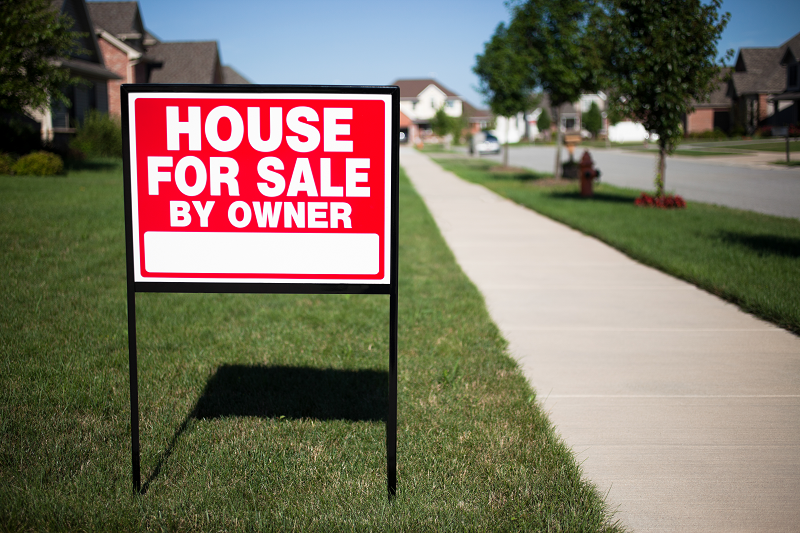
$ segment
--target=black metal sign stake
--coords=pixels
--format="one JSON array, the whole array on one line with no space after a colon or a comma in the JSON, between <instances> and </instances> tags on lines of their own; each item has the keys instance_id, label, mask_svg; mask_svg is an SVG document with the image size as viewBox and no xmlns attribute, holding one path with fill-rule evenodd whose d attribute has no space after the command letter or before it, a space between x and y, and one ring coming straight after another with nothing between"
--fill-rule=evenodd
<instances>
[{"instance_id":1,"label":"black metal sign stake","mask_svg":"<svg viewBox=\"0 0 800 533\"><path fill-rule=\"evenodd\" d=\"M399 217L398 213L399 173L399 88L393 87L222 85L123 85L121 89L123 146L123 158L127 275L127 293L131 426L132 483L134 492L139 495L142 489L140 463L138 372L136 328L136 292L192 293L339 294L381 294L390 296L388 412L386 422L387 482L389 499L394 499L397 490L397 375L398 303L398 237ZM239 283L135 281L132 206L129 93L285 93L376 94L391 95L391 145L390 210L390 272L388 284L333 283L261 283L245 282Z\"/></svg>"}]
</instances>

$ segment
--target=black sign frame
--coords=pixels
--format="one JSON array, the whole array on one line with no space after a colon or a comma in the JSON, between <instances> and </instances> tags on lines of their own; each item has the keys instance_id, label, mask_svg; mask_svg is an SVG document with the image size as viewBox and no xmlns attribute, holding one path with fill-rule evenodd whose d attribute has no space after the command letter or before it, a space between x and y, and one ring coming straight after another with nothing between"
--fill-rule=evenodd
<instances>
[{"instance_id":1,"label":"black sign frame","mask_svg":"<svg viewBox=\"0 0 800 533\"><path fill-rule=\"evenodd\" d=\"M252 293L275 294L380 294L390 296L388 409L386 423L387 484L389 498L393 499L397 491L397 363L398 314L399 142L400 91L396 86L263 85L123 84L121 90L122 126L127 278L127 294L131 427L131 446L133 491L138 494L142 493L140 454L137 341L136 332L136 292L188 293ZM391 99L390 195L389 260L389 283L374 284L354 283L308 283L235 282L231 283L199 282L149 282L135 281L131 181L129 95L136 93L170 93L217 93L224 97L225 93L243 93L352 94L389 95Z\"/></svg>"}]
</instances>

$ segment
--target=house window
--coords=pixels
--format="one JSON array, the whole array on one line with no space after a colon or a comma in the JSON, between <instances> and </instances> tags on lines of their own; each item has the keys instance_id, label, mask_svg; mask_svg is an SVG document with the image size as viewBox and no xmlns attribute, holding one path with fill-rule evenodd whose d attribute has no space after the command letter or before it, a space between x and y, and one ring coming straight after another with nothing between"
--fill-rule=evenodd
<instances>
[{"instance_id":1,"label":"house window","mask_svg":"<svg viewBox=\"0 0 800 533\"><path fill-rule=\"evenodd\" d=\"M447 100L446 103L446 108L451 109L453 109L455 106L455 101L453 100Z\"/></svg>"},{"instance_id":2,"label":"house window","mask_svg":"<svg viewBox=\"0 0 800 533\"><path fill-rule=\"evenodd\" d=\"M789 66L788 73L788 87L796 87L798 84L798 64L796 63Z\"/></svg>"},{"instance_id":3,"label":"house window","mask_svg":"<svg viewBox=\"0 0 800 533\"><path fill-rule=\"evenodd\" d=\"M564 126L566 130L571 130L575 128L575 118L565 118L564 122Z\"/></svg>"}]
</instances>

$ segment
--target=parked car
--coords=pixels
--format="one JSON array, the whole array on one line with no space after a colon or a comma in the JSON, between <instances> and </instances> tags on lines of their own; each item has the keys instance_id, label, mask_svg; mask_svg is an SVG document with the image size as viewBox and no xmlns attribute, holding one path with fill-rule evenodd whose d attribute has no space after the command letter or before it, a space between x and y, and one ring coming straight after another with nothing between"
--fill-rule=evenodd
<instances>
[{"instance_id":1,"label":"parked car","mask_svg":"<svg viewBox=\"0 0 800 533\"><path fill-rule=\"evenodd\" d=\"M483 131L475 134L470 145L470 153L473 154L477 153L478 155L485 154L498 154L501 150L501 146L496 136L488 132Z\"/></svg>"}]
</instances>

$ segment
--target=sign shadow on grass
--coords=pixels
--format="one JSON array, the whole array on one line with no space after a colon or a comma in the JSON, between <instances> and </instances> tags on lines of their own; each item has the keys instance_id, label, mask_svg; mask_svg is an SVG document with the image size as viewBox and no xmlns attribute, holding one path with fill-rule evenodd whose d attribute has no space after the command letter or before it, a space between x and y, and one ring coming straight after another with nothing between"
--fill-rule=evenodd
<instances>
[{"instance_id":1,"label":"sign shadow on grass","mask_svg":"<svg viewBox=\"0 0 800 533\"><path fill-rule=\"evenodd\" d=\"M193 420L209 420L231 417L245 417L330 420L385 422L388 408L388 372L368 369L356 370L323 369L302 367L227 364L221 366L207 382L202 394L193 407L175 431L167 447L161 454L156 466L142 487L141 494L146 493L152 482L157 478L165 464L172 454L180 438L187 430Z\"/></svg>"}]
</instances>

